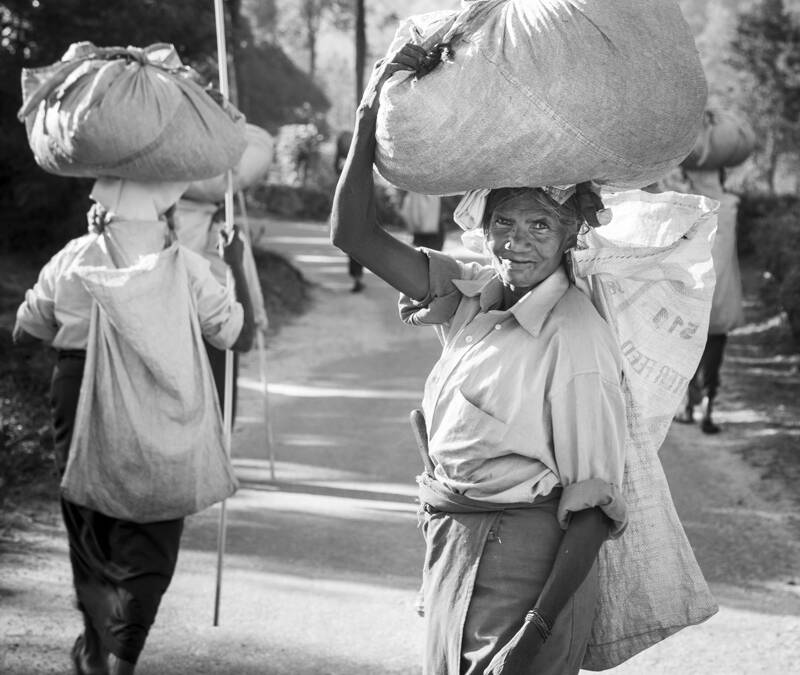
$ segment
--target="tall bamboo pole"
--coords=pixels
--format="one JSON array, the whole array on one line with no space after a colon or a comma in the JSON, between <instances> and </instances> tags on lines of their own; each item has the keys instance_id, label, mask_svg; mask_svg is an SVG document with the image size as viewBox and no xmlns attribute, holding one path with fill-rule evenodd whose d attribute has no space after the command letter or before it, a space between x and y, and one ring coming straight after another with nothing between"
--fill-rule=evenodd
<instances>
[{"instance_id":1,"label":"tall bamboo pole","mask_svg":"<svg viewBox=\"0 0 800 675\"><path fill-rule=\"evenodd\" d=\"M227 65L227 53L225 31L225 14L222 0L214 0L217 43L217 50L220 92L227 99L230 93L229 88ZM225 453L230 456L231 452L233 384L233 354L231 350L225 350L225 378L223 412L223 428ZM219 626L220 603L227 525L225 500L221 504L218 528L217 563L214 608L213 626ZM233 234L233 191L232 170L226 173L227 185L225 196L225 229L228 236ZM232 284L231 274L228 270L228 285Z\"/></svg>"}]
</instances>

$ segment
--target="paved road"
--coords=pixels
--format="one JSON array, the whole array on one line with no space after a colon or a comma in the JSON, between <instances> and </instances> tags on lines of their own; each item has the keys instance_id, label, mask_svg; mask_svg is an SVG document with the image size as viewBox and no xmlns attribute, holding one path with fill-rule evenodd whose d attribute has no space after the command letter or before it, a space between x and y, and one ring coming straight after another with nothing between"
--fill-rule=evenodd
<instances>
[{"instance_id":1,"label":"paved road","mask_svg":"<svg viewBox=\"0 0 800 675\"><path fill-rule=\"evenodd\" d=\"M257 243L288 255L315 285L313 309L283 330L268 350L269 405L275 456L275 479L271 475L257 353L243 359L240 415L234 437L234 455L243 487L228 503L228 541L222 596L221 626L212 627L218 507L189 519L177 572L141 661L141 675L195 673L326 675L418 673L423 626L412 610L422 556L422 542L415 525L414 476L420 468L406 417L418 403L424 378L436 358L438 345L431 331L405 327L397 320L394 291L369 274L363 294L350 294L345 258L328 244L326 228L321 224L255 221ZM800 607L798 558L800 527L790 504L730 451L732 439L704 439L692 429L674 428L662 453L679 511L722 610L706 624L686 630L611 672L621 675L719 675L800 673ZM44 537L29 573L17 573L10 633L15 638L15 653L0 658L0 671L18 674L68 672L65 654L79 628L70 607L63 539ZM35 669L21 656L27 647L42 654Z\"/></svg>"}]
</instances>

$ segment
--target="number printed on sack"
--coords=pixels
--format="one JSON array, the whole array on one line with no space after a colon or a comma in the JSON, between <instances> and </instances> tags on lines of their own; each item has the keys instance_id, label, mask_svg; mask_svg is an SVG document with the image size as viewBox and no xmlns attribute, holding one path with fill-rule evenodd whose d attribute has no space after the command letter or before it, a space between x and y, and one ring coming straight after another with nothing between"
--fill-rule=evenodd
<instances>
[{"instance_id":1,"label":"number printed on sack","mask_svg":"<svg viewBox=\"0 0 800 675\"><path fill-rule=\"evenodd\" d=\"M685 322L683 318L677 315L673 316L666 308L662 307L655 315L652 320L653 324L658 328L665 328L668 333L672 334L676 332L682 339L689 340L693 338L699 328L699 324L692 322Z\"/></svg>"}]
</instances>

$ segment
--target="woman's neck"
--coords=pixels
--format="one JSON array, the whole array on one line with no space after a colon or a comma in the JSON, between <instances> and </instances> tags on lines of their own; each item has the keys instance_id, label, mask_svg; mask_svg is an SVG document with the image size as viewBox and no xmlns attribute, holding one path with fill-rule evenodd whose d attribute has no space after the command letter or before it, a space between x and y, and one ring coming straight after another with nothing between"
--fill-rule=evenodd
<instances>
[{"instance_id":1,"label":"woman's neck","mask_svg":"<svg viewBox=\"0 0 800 675\"><path fill-rule=\"evenodd\" d=\"M502 309L505 310L509 309L514 305L532 289L530 287L522 288L503 284L502 303Z\"/></svg>"}]
</instances>

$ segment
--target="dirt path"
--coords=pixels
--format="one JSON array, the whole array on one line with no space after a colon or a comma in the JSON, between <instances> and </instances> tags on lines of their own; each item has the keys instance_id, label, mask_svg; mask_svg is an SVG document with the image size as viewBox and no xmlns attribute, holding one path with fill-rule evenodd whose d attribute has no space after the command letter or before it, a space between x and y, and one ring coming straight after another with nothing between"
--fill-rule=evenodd
<instances>
[{"instance_id":1,"label":"dirt path","mask_svg":"<svg viewBox=\"0 0 800 675\"><path fill-rule=\"evenodd\" d=\"M354 672L370 674L419 673L422 625L412 611L423 547L416 526L413 477L419 470L407 420L408 411L417 404L424 378L436 357L437 343L431 331L404 328L397 319L393 291L369 275L365 294L349 294L345 259L329 246L324 225L257 221L261 244L288 255L317 285L312 310L283 329L268 349L269 400L277 462L275 481L270 476L257 353L244 358L240 385L242 399L233 452L244 487L228 503L228 539L220 627L211 627L218 507L189 519L176 574L140 663L141 675L189 673L336 675ZM773 456L759 469L746 452L773 442L776 426L760 407L738 399L732 380L745 381L748 368L766 368L732 347L725 373L731 394L720 401L720 419L727 431L715 438L703 436L696 428L674 427L661 453L680 513L700 563L720 603L721 612L705 624L684 631L611 672L622 675L670 673L715 675L800 673L800 521L785 482L776 473ZM67 653L80 627L71 600L65 541L54 509L23 525L0 559L0 674L70 673ZM791 360L782 384L796 396L800 388ZM797 438L797 415L782 421L777 433Z\"/></svg>"}]
</instances>

